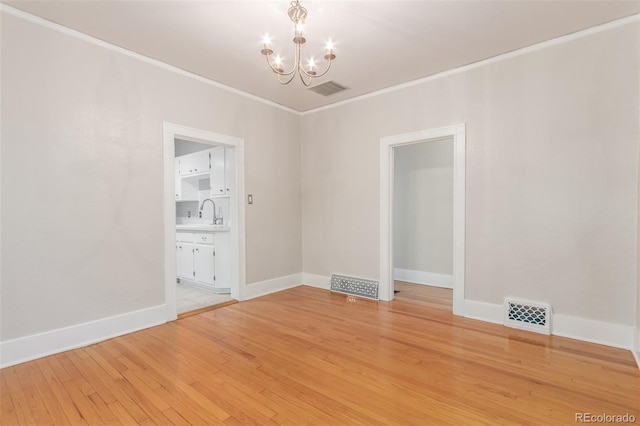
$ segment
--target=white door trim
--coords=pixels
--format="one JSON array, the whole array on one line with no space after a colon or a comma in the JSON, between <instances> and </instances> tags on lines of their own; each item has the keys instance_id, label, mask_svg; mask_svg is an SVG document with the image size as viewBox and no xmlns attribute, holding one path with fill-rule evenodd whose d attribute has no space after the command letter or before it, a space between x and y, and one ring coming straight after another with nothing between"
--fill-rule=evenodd
<instances>
[{"instance_id":1,"label":"white door trim","mask_svg":"<svg viewBox=\"0 0 640 426\"><path fill-rule=\"evenodd\" d=\"M400 146L440 139L444 137L453 137L454 149L454 179L453 262L453 313L457 315L463 315L465 276L465 162L466 148L465 123L455 125L381 138L380 143L380 293L380 299L389 301L394 299L393 276L393 204L394 148Z\"/></svg>"},{"instance_id":2,"label":"white door trim","mask_svg":"<svg viewBox=\"0 0 640 426\"><path fill-rule=\"evenodd\" d=\"M244 174L244 139L223 135L166 122L163 122L164 206L164 270L165 292L167 311L167 321L174 321L177 317L176 292L175 237L176 230L175 223L176 215L174 177L175 138L190 140L212 145L224 145L235 148L235 171L236 193L230 199L230 213L231 225L230 232L231 254L231 297L239 301L245 299L246 281L245 236L245 220L244 199L245 195Z\"/></svg>"}]
</instances>

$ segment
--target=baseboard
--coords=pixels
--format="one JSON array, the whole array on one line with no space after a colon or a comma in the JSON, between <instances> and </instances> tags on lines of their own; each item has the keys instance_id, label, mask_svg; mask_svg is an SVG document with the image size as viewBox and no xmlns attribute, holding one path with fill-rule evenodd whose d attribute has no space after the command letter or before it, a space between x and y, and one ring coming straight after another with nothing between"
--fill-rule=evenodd
<instances>
[{"instance_id":1,"label":"baseboard","mask_svg":"<svg viewBox=\"0 0 640 426\"><path fill-rule=\"evenodd\" d=\"M624 349L633 350L634 340L634 328L630 326L558 314L553 314L552 319L552 334L563 337ZM463 307L463 316L492 323L503 324L503 317L504 313L502 305L470 300L465 300ZM640 358L635 352L636 359Z\"/></svg>"},{"instance_id":2,"label":"baseboard","mask_svg":"<svg viewBox=\"0 0 640 426\"><path fill-rule=\"evenodd\" d=\"M326 276L312 274L306 273L302 273L303 277L302 284L309 286L329 290L330 286L331 278Z\"/></svg>"},{"instance_id":3,"label":"baseboard","mask_svg":"<svg viewBox=\"0 0 640 426\"><path fill-rule=\"evenodd\" d=\"M634 358L639 369L640 367L640 329L636 328L634 332L635 337L634 348L632 351Z\"/></svg>"},{"instance_id":4,"label":"baseboard","mask_svg":"<svg viewBox=\"0 0 640 426\"><path fill-rule=\"evenodd\" d=\"M418 284L422 284L437 287L448 288L453 289L453 275L435 273L413 270L394 268L394 279L397 280Z\"/></svg>"},{"instance_id":5,"label":"baseboard","mask_svg":"<svg viewBox=\"0 0 640 426\"><path fill-rule=\"evenodd\" d=\"M497 324L503 324L503 309L502 305L495 304L484 302L465 299L463 305L462 316L469 318Z\"/></svg>"},{"instance_id":6,"label":"baseboard","mask_svg":"<svg viewBox=\"0 0 640 426\"><path fill-rule=\"evenodd\" d=\"M98 342L161 324L166 322L167 314L167 308L165 304L67 327L14 339L0 342L0 369L53 354L89 345Z\"/></svg>"},{"instance_id":7,"label":"baseboard","mask_svg":"<svg viewBox=\"0 0 640 426\"><path fill-rule=\"evenodd\" d=\"M633 346L633 336L634 328L630 326L569 316L565 315L554 314L552 322L552 334L584 341L625 349L632 350Z\"/></svg>"},{"instance_id":8,"label":"baseboard","mask_svg":"<svg viewBox=\"0 0 640 426\"><path fill-rule=\"evenodd\" d=\"M296 287L302 284L303 280L303 274L300 273L290 275L253 283L246 286L244 296L244 300L247 300L263 296L280 291Z\"/></svg>"}]
</instances>

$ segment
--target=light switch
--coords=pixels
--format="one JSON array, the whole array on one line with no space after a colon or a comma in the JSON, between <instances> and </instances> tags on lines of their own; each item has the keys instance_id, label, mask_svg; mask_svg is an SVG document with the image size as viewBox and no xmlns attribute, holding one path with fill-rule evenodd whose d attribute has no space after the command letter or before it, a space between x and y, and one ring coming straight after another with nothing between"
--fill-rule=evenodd
<instances>
[{"instance_id":1,"label":"light switch","mask_svg":"<svg viewBox=\"0 0 640 426\"><path fill-rule=\"evenodd\" d=\"M248 204L251 204L249 205L253 204L253 198L252 194L248 194Z\"/></svg>"}]
</instances>

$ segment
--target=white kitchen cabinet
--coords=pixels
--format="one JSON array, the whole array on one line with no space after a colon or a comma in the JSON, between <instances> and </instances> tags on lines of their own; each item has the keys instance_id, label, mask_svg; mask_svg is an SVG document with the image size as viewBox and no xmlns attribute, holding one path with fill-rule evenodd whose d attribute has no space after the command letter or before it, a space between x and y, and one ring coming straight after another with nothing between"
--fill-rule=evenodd
<instances>
[{"instance_id":1,"label":"white kitchen cabinet","mask_svg":"<svg viewBox=\"0 0 640 426\"><path fill-rule=\"evenodd\" d=\"M225 147L216 147L210 150L211 158L210 183L211 189L211 196L226 195L225 172Z\"/></svg>"},{"instance_id":2,"label":"white kitchen cabinet","mask_svg":"<svg viewBox=\"0 0 640 426\"><path fill-rule=\"evenodd\" d=\"M193 173L198 173L207 172L211 170L212 166L212 158L211 149L206 149L208 150L199 151L192 154L193 158Z\"/></svg>"},{"instance_id":3,"label":"white kitchen cabinet","mask_svg":"<svg viewBox=\"0 0 640 426\"><path fill-rule=\"evenodd\" d=\"M225 194L229 195L235 192L235 149L229 148L225 148Z\"/></svg>"},{"instance_id":4,"label":"white kitchen cabinet","mask_svg":"<svg viewBox=\"0 0 640 426\"><path fill-rule=\"evenodd\" d=\"M229 292L231 280L230 240L228 232L176 232L176 268L178 277L194 286L223 293Z\"/></svg>"},{"instance_id":5,"label":"white kitchen cabinet","mask_svg":"<svg viewBox=\"0 0 640 426\"><path fill-rule=\"evenodd\" d=\"M215 250L213 245L209 244L195 244L194 263L195 277L195 281L199 283L211 286L215 286Z\"/></svg>"},{"instance_id":6,"label":"white kitchen cabinet","mask_svg":"<svg viewBox=\"0 0 640 426\"><path fill-rule=\"evenodd\" d=\"M179 247L177 241L175 246L176 250L176 274L177 278L180 278L182 274L181 273L181 260L179 252Z\"/></svg>"},{"instance_id":7,"label":"white kitchen cabinet","mask_svg":"<svg viewBox=\"0 0 640 426\"><path fill-rule=\"evenodd\" d=\"M175 158L175 162L174 164L175 170L174 179L175 195L175 199L177 200L181 200L182 198L182 184L180 174L179 172L180 168L180 163L178 158Z\"/></svg>"},{"instance_id":8,"label":"white kitchen cabinet","mask_svg":"<svg viewBox=\"0 0 640 426\"><path fill-rule=\"evenodd\" d=\"M231 280L231 267L230 244L229 232L220 232L215 234L215 250L214 254L215 268L215 287L227 289L230 288Z\"/></svg>"},{"instance_id":9,"label":"white kitchen cabinet","mask_svg":"<svg viewBox=\"0 0 640 426\"><path fill-rule=\"evenodd\" d=\"M205 173L211 170L211 149L205 150L182 156L176 157L176 168L178 176L185 176L203 173Z\"/></svg>"},{"instance_id":10,"label":"white kitchen cabinet","mask_svg":"<svg viewBox=\"0 0 640 426\"><path fill-rule=\"evenodd\" d=\"M193 171L194 166L193 162L194 158L192 154L182 156L175 158L178 162L177 168L179 176L183 176L195 173Z\"/></svg>"},{"instance_id":11,"label":"white kitchen cabinet","mask_svg":"<svg viewBox=\"0 0 640 426\"><path fill-rule=\"evenodd\" d=\"M177 269L180 273L179 278L184 279L193 280L195 276L194 265L194 244L187 242L177 242L178 249L177 252Z\"/></svg>"}]
</instances>

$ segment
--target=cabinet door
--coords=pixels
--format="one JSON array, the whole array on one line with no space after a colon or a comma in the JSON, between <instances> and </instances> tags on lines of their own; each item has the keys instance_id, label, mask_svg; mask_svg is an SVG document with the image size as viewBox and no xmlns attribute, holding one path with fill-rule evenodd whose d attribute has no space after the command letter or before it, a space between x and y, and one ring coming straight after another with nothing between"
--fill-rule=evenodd
<instances>
[{"instance_id":1,"label":"cabinet door","mask_svg":"<svg viewBox=\"0 0 640 426\"><path fill-rule=\"evenodd\" d=\"M205 151L200 151L193 154L193 169L194 173L200 173L208 171L211 169L211 150L203 150Z\"/></svg>"},{"instance_id":2,"label":"cabinet door","mask_svg":"<svg viewBox=\"0 0 640 426\"><path fill-rule=\"evenodd\" d=\"M176 275L178 278L182 276L181 271L181 262L179 249L179 245L180 244L176 243Z\"/></svg>"},{"instance_id":3,"label":"cabinet door","mask_svg":"<svg viewBox=\"0 0 640 426\"><path fill-rule=\"evenodd\" d=\"M231 288L231 267L230 244L229 232L216 232L215 237L215 288Z\"/></svg>"},{"instance_id":4,"label":"cabinet door","mask_svg":"<svg viewBox=\"0 0 640 426\"><path fill-rule=\"evenodd\" d=\"M225 183L226 181L225 193L228 195L235 191L235 148L225 148Z\"/></svg>"},{"instance_id":5,"label":"cabinet door","mask_svg":"<svg viewBox=\"0 0 640 426\"><path fill-rule=\"evenodd\" d=\"M181 194L181 188L180 167L180 162L179 158L175 158L174 169L174 180L175 198L176 200L180 200L182 199Z\"/></svg>"},{"instance_id":6,"label":"cabinet door","mask_svg":"<svg viewBox=\"0 0 640 426\"><path fill-rule=\"evenodd\" d=\"M178 242L178 254L179 264L178 268L180 271L180 278L184 278L186 279L193 280L195 275L194 268L194 245L190 243Z\"/></svg>"},{"instance_id":7,"label":"cabinet door","mask_svg":"<svg viewBox=\"0 0 640 426\"><path fill-rule=\"evenodd\" d=\"M194 158L193 154L189 154L181 157L177 157L179 174L182 176L192 174L194 173L193 168L194 170Z\"/></svg>"},{"instance_id":8,"label":"cabinet door","mask_svg":"<svg viewBox=\"0 0 640 426\"><path fill-rule=\"evenodd\" d=\"M210 175L211 193L212 196L219 195L225 195L226 188L225 183L225 147L217 147L210 150L211 154L211 171Z\"/></svg>"},{"instance_id":9,"label":"cabinet door","mask_svg":"<svg viewBox=\"0 0 640 426\"><path fill-rule=\"evenodd\" d=\"M215 273L214 264L214 246L207 244L195 244L194 262L195 266L195 280L196 282L212 286L214 285L214 277Z\"/></svg>"}]
</instances>

